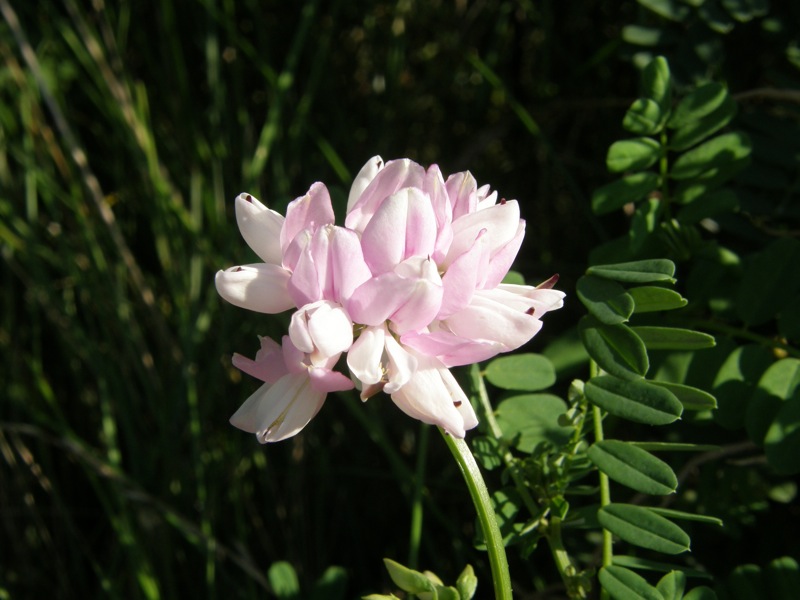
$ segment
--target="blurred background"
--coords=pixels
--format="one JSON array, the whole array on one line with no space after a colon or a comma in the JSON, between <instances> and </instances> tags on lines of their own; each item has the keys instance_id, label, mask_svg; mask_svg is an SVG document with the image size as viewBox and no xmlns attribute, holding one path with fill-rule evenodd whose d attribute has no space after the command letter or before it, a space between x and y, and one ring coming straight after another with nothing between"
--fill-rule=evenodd
<instances>
[{"instance_id":1,"label":"blurred background","mask_svg":"<svg viewBox=\"0 0 800 600\"><path fill-rule=\"evenodd\" d=\"M516 268L533 284L558 272L569 295L595 247L627 230L625 215L592 216L591 191L610 180L604 160L609 143L623 136L622 115L637 95L638 69L656 53L665 54L682 86L709 79L726 82L742 108L779 108L796 127L797 100L772 97L769 89L799 89L800 11L796 2L712 0L318 1L227 0L121 1L103 0L0 0L0 389L0 598L264 598L275 592L269 566L288 560L300 581L304 597L341 598L390 589L380 558L408 559L412 487L425 474L425 525L418 564L452 580L469 561L488 590L488 566L472 543L474 514L459 473L443 445L379 396L363 406L349 396L331 396L318 417L297 438L265 448L226 420L259 384L230 367L232 351L254 356L260 335L280 336L287 320L239 310L219 300L212 281L217 269L256 260L236 229L232 199L247 191L279 211L318 179L330 187L340 218L352 177L373 154L439 164L445 174L467 169L505 197L519 199L528 234ZM535 593L555 583L545 554L512 561L519 589ZM571 303L550 316L530 347L539 351L572 328L582 309ZM735 560L761 560L762 547L742 545ZM795 145L782 168L791 176Z\"/></svg>"}]
</instances>

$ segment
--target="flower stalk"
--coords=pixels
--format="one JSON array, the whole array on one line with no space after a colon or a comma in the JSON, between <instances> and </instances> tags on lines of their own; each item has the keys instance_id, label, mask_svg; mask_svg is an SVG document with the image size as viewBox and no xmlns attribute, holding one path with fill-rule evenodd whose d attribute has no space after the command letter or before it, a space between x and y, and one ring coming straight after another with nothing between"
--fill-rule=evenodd
<instances>
[{"instance_id":1,"label":"flower stalk","mask_svg":"<svg viewBox=\"0 0 800 600\"><path fill-rule=\"evenodd\" d=\"M510 574L505 549L488 490L475 460L465 440L455 438L439 428L446 443L456 460L465 479L471 498L476 509L485 540L491 568L494 591L496 600L511 600L512 596Z\"/></svg>"}]
</instances>

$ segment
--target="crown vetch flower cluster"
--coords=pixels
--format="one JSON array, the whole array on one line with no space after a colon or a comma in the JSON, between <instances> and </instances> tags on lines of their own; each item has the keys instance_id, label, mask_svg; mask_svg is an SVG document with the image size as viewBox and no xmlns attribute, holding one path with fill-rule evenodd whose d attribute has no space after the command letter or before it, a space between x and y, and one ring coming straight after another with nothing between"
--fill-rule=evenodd
<instances>
[{"instance_id":1,"label":"crown vetch flower cluster","mask_svg":"<svg viewBox=\"0 0 800 600\"><path fill-rule=\"evenodd\" d=\"M264 337L254 361L235 353L233 365L264 383L231 418L232 425L255 434L261 443L278 441L296 434L317 414L329 392L358 388L363 401L383 390L406 415L439 426L458 438L477 425L475 413L448 367L473 363L522 346L540 330L544 313L561 307L564 293L552 289L556 276L537 287L501 283L519 250L526 229L516 201L500 199L486 186L479 187L470 172L457 173L445 179L436 164L427 169L408 159L386 162L376 156L363 165L350 190L344 227L335 225L329 192L323 183L314 183L306 194L290 203L284 217L245 193L235 199L236 216L242 236L263 262L235 267L216 273L216 288L222 297L236 306L264 313L277 313L296 308L281 344ZM333 368L345 352L349 377Z\"/></svg>"}]
</instances>

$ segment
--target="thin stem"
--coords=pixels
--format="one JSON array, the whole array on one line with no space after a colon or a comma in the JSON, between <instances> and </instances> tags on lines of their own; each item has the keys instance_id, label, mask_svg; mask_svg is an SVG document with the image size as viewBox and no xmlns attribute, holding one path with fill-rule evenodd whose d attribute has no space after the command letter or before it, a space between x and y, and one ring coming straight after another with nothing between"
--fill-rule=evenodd
<instances>
[{"instance_id":1,"label":"thin stem","mask_svg":"<svg viewBox=\"0 0 800 600\"><path fill-rule=\"evenodd\" d=\"M427 462L427 453L430 431L430 427L426 424L421 424L420 428L419 443L417 451L417 459L415 471L415 478L412 499L408 566L412 569L416 569L418 565L420 543L422 534L423 512L423 501L425 466Z\"/></svg>"},{"instance_id":2,"label":"thin stem","mask_svg":"<svg viewBox=\"0 0 800 600\"><path fill-rule=\"evenodd\" d=\"M496 600L512 600L511 582L508 563L502 538L488 491L477 464L464 439L455 439L440 428L441 433L447 445L457 462L464 477L474 505L476 509L481 527L486 543L491 569Z\"/></svg>"}]
</instances>

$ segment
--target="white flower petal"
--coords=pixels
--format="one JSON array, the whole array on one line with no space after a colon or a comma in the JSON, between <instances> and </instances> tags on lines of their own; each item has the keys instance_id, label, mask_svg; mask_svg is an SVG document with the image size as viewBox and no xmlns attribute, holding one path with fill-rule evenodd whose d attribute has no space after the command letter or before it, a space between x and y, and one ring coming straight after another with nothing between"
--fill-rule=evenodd
<instances>
[{"instance_id":1,"label":"white flower petal","mask_svg":"<svg viewBox=\"0 0 800 600\"><path fill-rule=\"evenodd\" d=\"M216 290L223 298L236 306L258 312L273 314L279 313L292 308L294 304L287 290L287 285L290 276L289 272L277 265L260 263L235 267L217 273L215 279Z\"/></svg>"},{"instance_id":2,"label":"white flower petal","mask_svg":"<svg viewBox=\"0 0 800 600\"><path fill-rule=\"evenodd\" d=\"M356 176L351 187L348 198L347 207L347 213L351 210L352 206L357 202L363 192L381 169L383 169L384 163L380 156L376 155L367 161Z\"/></svg>"},{"instance_id":3,"label":"white flower petal","mask_svg":"<svg viewBox=\"0 0 800 600\"><path fill-rule=\"evenodd\" d=\"M240 194L235 200L235 211L240 232L246 242L265 263L281 265L282 255L280 241L280 234L285 218L275 211L268 208L251 195L247 194Z\"/></svg>"}]
</instances>

